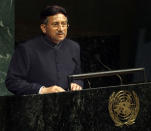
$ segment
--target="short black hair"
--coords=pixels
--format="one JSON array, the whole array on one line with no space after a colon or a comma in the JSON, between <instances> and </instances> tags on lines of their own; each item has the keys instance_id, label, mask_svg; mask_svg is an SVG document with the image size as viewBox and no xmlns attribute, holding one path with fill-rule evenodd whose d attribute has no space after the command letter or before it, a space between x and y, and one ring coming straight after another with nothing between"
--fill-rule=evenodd
<instances>
[{"instance_id":1,"label":"short black hair","mask_svg":"<svg viewBox=\"0 0 151 131\"><path fill-rule=\"evenodd\" d=\"M42 11L40 15L40 20L41 24L46 24L47 22L47 17L50 16L51 16L61 13L67 17L67 13L65 9L65 8L62 7L57 5L54 5L50 6L46 6Z\"/></svg>"}]
</instances>

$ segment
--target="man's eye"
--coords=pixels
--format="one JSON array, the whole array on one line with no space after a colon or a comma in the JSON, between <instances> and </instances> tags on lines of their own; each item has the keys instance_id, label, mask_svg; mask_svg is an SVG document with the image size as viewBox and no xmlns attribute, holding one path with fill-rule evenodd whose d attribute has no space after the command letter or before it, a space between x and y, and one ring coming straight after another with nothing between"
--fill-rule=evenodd
<instances>
[{"instance_id":1,"label":"man's eye","mask_svg":"<svg viewBox=\"0 0 151 131\"><path fill-rule=\"evenodd\" d=\"M67 27L67 22L63 22L59 23L60 22L56 22L51 24L53 27L57 27L62 26L63 27Z\"/></svg>"},{"instance_id":2,"label":"man's eye","mask_svg":"<svg viewBox=\"0 0 151 131\"><path fill-rule=\"evenodd\" d=\"M52 25L56 26L60 25L58 23L53 23Z\"/></svg>"},{"instance_id":3,"label":"man's eye","mask_svg":"<svg viewBox=\"0 0 151 131\"><path fill-rule=\"evenodd\" d=\"M67 22L63 22L62 25L67 25Z\"/></svg>"}]
</instances>

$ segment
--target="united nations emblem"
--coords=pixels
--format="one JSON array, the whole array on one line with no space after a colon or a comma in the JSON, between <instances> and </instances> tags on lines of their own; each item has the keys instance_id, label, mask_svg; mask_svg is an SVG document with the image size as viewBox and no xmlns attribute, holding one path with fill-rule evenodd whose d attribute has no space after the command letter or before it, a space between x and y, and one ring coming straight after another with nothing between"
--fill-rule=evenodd
<instances>
[{"instance_id":1,"label":"united nations emblem","mask_svg":"<svg viewBox=\"0 0 151 131\"><path fill-rule=\"evenodd\" d=\"M133 90L132 92L123 90L118 92L117 93L113 92L109 99L108 110L109 108L109 113L111 117L115 124L115 126L120 126L121 128L124 124L128 126L134 124L139 111L139 99L135 92Z\"/></svg>"}]
</instances>

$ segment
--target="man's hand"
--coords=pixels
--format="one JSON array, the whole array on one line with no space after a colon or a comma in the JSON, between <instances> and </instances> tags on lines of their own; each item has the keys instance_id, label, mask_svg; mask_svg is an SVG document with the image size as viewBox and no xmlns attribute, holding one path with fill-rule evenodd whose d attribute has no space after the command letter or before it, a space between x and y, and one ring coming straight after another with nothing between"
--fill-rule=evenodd
<instances>
[{"instance_id":1,"label":"man's hand","mask_svg":"<svg viewBox=\"0 0 151 131\"><path fill-rule=\"evenodd\" d=\"M82 87L79 85L75 83L71 83L71 90L73 91L78 90L82 90Z\"/></svg>"},{"instance_id":2,"label":"man's hand","mask_svg":"<svg viewBox=\"0 0 151 131\"><path fill-rule=\"evenodd\" d=\"M41 94L56 93L59 92L64 92L65 90L61 87L55 85L53 86L47 87L43 87L41 91Z\"/></svg>"}]
</instances>

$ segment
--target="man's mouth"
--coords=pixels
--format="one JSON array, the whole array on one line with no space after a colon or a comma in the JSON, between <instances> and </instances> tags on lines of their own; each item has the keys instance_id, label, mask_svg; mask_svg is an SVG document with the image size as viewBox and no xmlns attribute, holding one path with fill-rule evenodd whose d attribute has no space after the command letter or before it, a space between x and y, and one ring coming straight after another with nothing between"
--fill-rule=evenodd
<instances>
[{"instance_id":1,"label":"man's mouth","mask_svg":"<svg viewBox=\"0 0 151 131\"><path fill-rule=\"evenodd\" d=\"M64 35L64 33L57 33L57 35Z\"/></svg>"}]
</instances>

